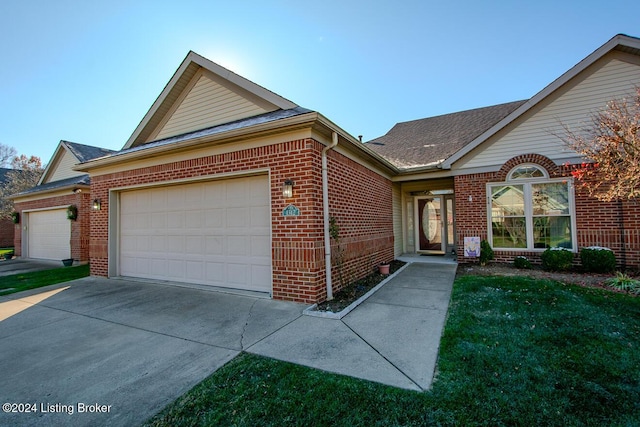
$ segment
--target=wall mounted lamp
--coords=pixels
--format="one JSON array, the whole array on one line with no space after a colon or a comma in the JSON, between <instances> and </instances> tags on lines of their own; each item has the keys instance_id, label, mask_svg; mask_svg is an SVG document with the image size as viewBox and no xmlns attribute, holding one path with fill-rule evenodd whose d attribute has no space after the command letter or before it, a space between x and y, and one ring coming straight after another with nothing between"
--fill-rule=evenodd
<instances>
[{"instance_id":1,"label":"wall mounted lamp","mask_svg":"<svg viewBox=\"0 0 640 427\"><path fill-rule=\"evenodd\" d=\"M100 199L94 199L92 206L92 209L97 211L100 210L101 210L101 203Z\"/></svg>"},{"instance_id":2,"label":"wall mounted lamp","mask_svg":"<svg viewBox=\"0 0 640 427\"><path fill-rule=\"evenodd\" d=\"M82 189L80 188L75 188L71 191L73 191L73 193L78 194L82 192Z\"/></svg>"},{"instance_id":3,"label":"wall mounted lamp","mask_svg":"<svg viewBox=\"0 0 640 427\"><path fill-rule=\"evenodd\" d=\"M283 197L286 198L292 198L293 196L293 189L294 183L292 180L288 179L284 181L283 186Z\"/></svg>"}]
</instances>

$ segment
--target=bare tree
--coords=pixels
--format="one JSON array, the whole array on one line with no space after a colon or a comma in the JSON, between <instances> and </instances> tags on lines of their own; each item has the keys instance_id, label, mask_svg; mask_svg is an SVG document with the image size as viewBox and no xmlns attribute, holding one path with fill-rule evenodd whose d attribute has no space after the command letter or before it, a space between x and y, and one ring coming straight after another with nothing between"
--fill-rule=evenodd
<instances>
[{"instance_id":1,"label":"bare tree","mask_svg":"<svg viewBox=\"0 0 640 427\"><path fill-rule=\"evenodd\" d=\"M38 182L43 172L42 162L40 158L36 156L32 156L28 157L24 155L14 156L11 162L11 170L6 175L6 184L0 187L0 218L8 218L13 210L13 202L8 197L26 190L35 186Z\"/></svg>"},{"instance_id":2,"label":"bare tree","mask_svg":"<svg viewBox=\"0 0 640 427\"><path fill-rule=\"evenodd\" d=\"M12 147L10 147L0 143L0 167L7 167L10 163L10 162L17 154L16 150Z\"/></svg>"},{"instance_id":3,"label":"bare tree","mask_svg":"<svg viewBox=\"0 0 640 427\"><path fill-rule=\"evenodd\" d=\"M615 99L609 102L604 110L593 115L591 126L582 132L573 132L565 125L565 134L563 139L571 148L582 156L588 161L576 167L572 172L573 176L588 190L589 194L603 201L634 199L640 197L640 87L636 87L635 93L631 99Z\"/></svg>"}]
</instances>

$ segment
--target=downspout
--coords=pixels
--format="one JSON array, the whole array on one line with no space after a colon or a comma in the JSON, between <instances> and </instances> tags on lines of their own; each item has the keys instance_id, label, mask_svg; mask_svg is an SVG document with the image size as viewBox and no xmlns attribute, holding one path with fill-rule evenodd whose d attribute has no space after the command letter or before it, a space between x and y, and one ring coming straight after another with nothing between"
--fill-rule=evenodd
<instances>
[{"instance_id":1,"label":"downspout","mask_svg":"<svg viewBox=\"0 0 640 427\"><path fill-rule=\"evenodd\" d=\"M328 177L327 156L327 152L337 146L338 142L338 134L335 132L332 133L332 143L324 148L322 151L322 183L323 205L324 238L325 254L326 283L327 293L327 300L333 300L331 268L331 255L330 220L329 208L328 187Z\"/></svg>"},{"instance_id":2,"label":"downspout","mask_svg":"<svg viewBox=\"0 0 640 427\"><path fill-rule=\"evenodd\" d=\"M623 273L626 269L627 265L626 261L627 257L626 252L626 241L625 237L624 216L623 203L622 199L618 199L618 215L620 235L621 245L621 256L622 260L621 262L621 266Z\"/></svg>"}]
</instances>

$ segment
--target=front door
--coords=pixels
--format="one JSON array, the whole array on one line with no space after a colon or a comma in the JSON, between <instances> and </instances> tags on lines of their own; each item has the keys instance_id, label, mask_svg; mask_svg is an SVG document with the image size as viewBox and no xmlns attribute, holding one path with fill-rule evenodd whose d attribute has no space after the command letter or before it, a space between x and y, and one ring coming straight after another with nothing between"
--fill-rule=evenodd
<instances>
[{"instance_id":1,"label":"front door","mask_svg":"<svg viewBox=\"0 0 640 427\"><path fill-rule=\"evenodd\" d=\"M417 252L442 254L451 252L455 248L454 231L454 216L453 195L443 195L441 196L417 196L415 205L416 209L415 217L417 218L416 225L416 242L418 243Z\"/></svg>"}]
</instances>

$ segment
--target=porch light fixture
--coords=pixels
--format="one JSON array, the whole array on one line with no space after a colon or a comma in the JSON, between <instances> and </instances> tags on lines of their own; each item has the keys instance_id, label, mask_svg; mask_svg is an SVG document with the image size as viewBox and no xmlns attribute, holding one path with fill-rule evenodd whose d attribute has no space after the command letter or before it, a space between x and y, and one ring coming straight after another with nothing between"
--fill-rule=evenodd
<instances>
[{"instance_id":1,"label":"porch light fixture","mask_svg":"<svg viewBox=\"0 0 640 427\"><path fill-rule=\"evenodd\" d=\"M288 179L284 181L283 186L283 197L286 198L292 198L293 196L293 187L294 183L292 180Z\"/></svg>"},{"instance_id":2,"label":"porch light fixture","mask_svg":"<svg viewBox=\"0 0 640 427\"><path fill-rule=\"evenodd\" d=\"M100 199L94 199L92 206L92 209L96 211L102 210L101 209L101 203Z\"/></svg>"},{"instance_id":3,"label":"porch light fixture","mask_svg":"<svg viewBox=\"0 0 640 427\"><path fill-rule=\"evenodd\" d=\"M75 188L72 190L74 194L78 194L82 192L82 189L80 188Z\"/></svg>"}]
</instances>

